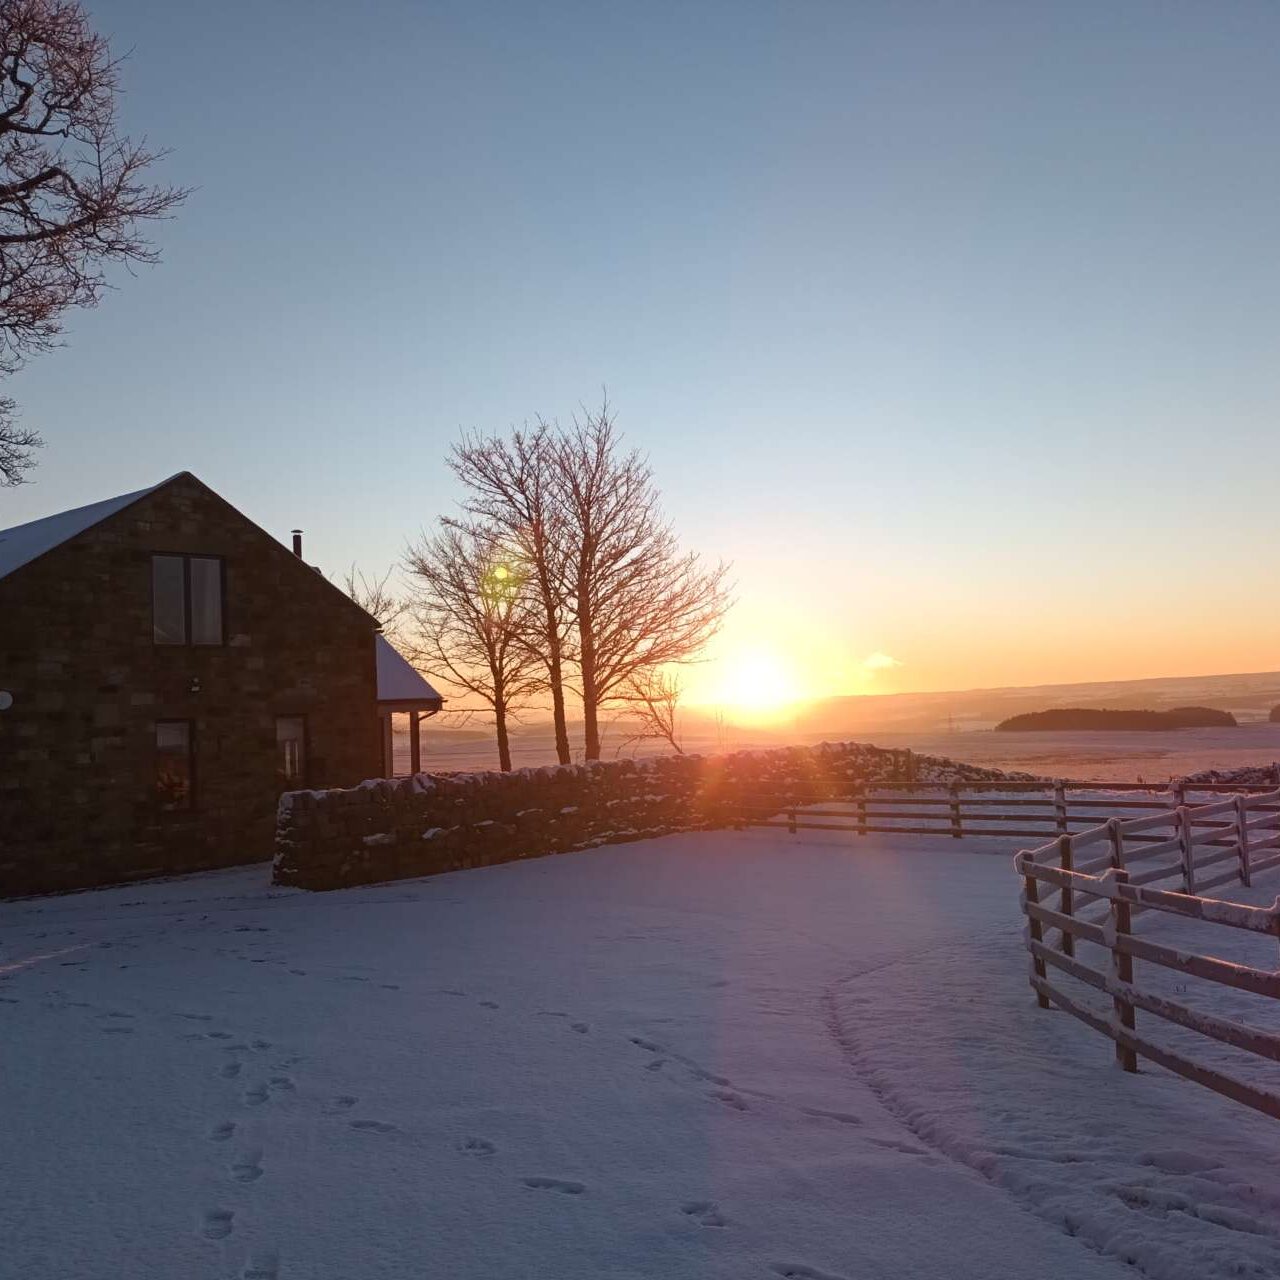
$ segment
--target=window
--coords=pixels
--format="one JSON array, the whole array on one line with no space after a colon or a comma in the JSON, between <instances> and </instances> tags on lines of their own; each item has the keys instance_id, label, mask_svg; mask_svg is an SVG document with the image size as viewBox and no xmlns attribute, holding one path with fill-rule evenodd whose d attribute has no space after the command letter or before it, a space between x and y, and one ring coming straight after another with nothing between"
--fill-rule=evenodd
<instances>
[{"instance_id":1,"label":"window","mask_svg":"<svg viewBox=\"0 0 1280 1280\"><path fill-rule=\"evenodd\" d=\"M306 776L306 719L301 716L276 718L276 734L278 769L281 781L286 784L303 784Z\"/></svg>"},{"instance_id":2,"label":"window","mask_svg":"<svg viewBox=\"0 0 1280 1280\"><path fill-rule=\"evenodd\" d=\"M224 643L223 608L223 561L216 557L156 553L152 558L153 615L153 639L157 645L220 645Z\"/></svg>"},{"instance_id":3,"label":"window","mask_svg":"<svg viewBox=\"0 0 1280 1280\"><path fill-rule=\"evenodd\" d=\"M155 722L156 793L162 810L172 812L192 809L194 801L194 732L192 722L184 720Z\"/></svg>"}]
</instances>

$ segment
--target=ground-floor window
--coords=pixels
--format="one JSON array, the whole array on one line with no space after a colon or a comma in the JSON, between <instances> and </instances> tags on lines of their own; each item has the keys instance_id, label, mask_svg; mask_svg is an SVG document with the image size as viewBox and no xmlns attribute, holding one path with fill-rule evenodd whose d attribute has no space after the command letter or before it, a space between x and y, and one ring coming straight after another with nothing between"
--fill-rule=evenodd
<instances>
[{"instance_id":1,"label":"ground-floor window","mask_svg":"<svg viewBox=\"0 0 1280 1280\"><path fill-rule=\"evenodd\" d=\"M168 811L190 810L194 803L194 726L190 720L169 720L155 722L155 786L161 809Z\"/></svg>"},{"instance_id":2,"label":"ground-floor window","mask_svg":"<svg viewBox=\"0 0 1280 1280\"><path fill-rule=\"evenodd\" d=\"M302 716L286 716L276 718L276 735L278 770L282 784L298 786L305 783L307 762L306 757L306 718Z\"/></svg>"}]
</instances>

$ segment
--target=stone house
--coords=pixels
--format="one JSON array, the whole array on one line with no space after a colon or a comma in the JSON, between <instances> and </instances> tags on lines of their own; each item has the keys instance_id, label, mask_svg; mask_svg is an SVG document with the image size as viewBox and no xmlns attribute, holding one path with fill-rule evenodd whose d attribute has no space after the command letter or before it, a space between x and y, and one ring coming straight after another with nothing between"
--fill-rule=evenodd
<instances>
[{"instance_id":1,"label":"stone house","mask_svg":"<svg viewBox=\"0 0 1280 1280\"><path fill-rule=\"evenodd\" d=\"M291 551L188 472L158 485L0 532L0 896L58 890L255 861L271 854L277 799L283 790L350 784L390 773L391 715L409 711L416 769L419 719L440 709L441 697L383 638L374 619L301 559L300 533Z\"/></svg>"}]
</instances>

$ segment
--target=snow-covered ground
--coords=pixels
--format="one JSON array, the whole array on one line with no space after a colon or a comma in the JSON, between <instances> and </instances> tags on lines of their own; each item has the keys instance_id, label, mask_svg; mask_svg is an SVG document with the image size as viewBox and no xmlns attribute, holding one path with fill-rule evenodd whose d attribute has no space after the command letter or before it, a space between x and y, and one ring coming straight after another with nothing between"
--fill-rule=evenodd
<instances>
[{"instance_id":1,"label":"snow-covered ground","mask_svg":"<svg viewBox=\"0 0 1280 1280\"><path fill-rule=\"evenodd\" d=\"M1038 1012L1026 984L1011 843L758 831L683 836L321 896L271 888L261 867L60 898L0 904L0 1267L4 1280L420 1280L637 1280L856 1280L1117 1277L1141 1272L1166 1278L1280 1275L1280 1126L1153 1069L1127 1077L1112 1066L1110 1044L1062 1014ZM1256 963L1275 964L1273 944L1244 936Z\"/></svg>"}]
</instances>

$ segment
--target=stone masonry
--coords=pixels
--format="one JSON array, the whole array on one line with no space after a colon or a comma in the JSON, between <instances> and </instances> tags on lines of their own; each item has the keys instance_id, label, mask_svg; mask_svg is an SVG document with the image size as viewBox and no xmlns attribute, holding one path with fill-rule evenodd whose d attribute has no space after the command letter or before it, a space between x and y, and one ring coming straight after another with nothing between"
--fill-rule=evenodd
<instances>
[{"instance_id":1,"label":"stone masonry","mask_svg":"<svg viewBox=\"0 0 1280 1280\"><path fill-rule=\"evenodd\" d=\"M307 717L309 785L349 785L380 771L373 622L328 582L191 475L182 474L116 514L0 579L0 688L13 694L13 705L0 713L0 896L80 888L139 877L242 863L270 856L279 784L275 717ZM155 645L152 634L151 553L181 552L225 557L225 644L216 646ZM195 726L195 801L190 812L164 812L156 797L155 721L189 719Z\"/></svg>"},{"instance_id":2,"label":"stone masonry","mask_svg":"<svg viewBox=\"0 0 1280 1280\"><path fill-rule=\"evenodd\" d=\"M712 756L671 756L494 773L418 775L413 778L369 781L354 789L294 792L280 798L276 842L275 883L311 889L326 889L426 875L684 831L741 825L745 807L773 813L797 799L849 794L850 785L889 781L981 781L1030 777L847 742Z\"/></svg>"}]
</instances>

